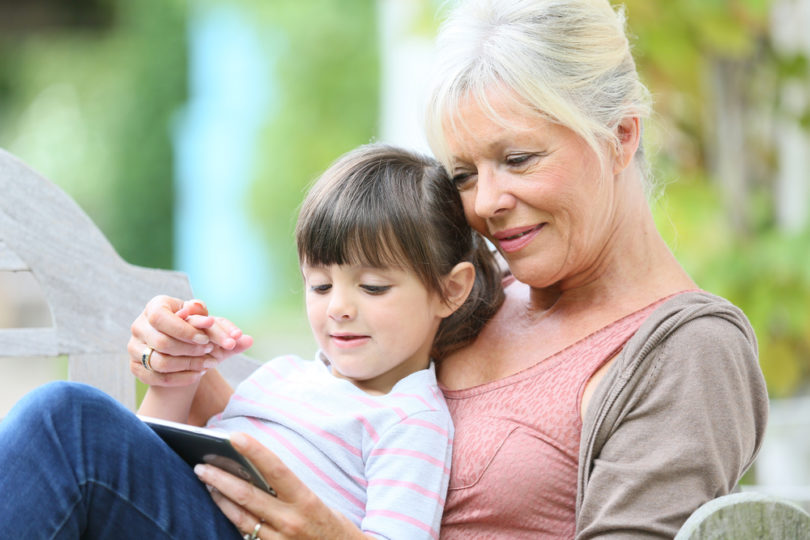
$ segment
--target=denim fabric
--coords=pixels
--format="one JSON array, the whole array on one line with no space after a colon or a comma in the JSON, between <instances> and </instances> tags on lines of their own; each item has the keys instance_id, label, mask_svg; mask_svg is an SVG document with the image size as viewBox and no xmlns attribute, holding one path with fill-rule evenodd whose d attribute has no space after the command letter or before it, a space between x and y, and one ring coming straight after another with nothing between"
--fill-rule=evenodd
<instances>
[{"instance_id":1,"label":"denim fabric","mask_svg":"<svg viewBox=\"0 0 810 540\"><path fill-rule=\"evenodd\" d=\"M26 395L0 423L0 538L65 539L85 538L148 539L240 539L241 535L215 505L203 484L197 479L190 466L185 463L133 414L107 395L91 387L75 383L58 382L46 385Z\"/></svg>"}]
</instances>

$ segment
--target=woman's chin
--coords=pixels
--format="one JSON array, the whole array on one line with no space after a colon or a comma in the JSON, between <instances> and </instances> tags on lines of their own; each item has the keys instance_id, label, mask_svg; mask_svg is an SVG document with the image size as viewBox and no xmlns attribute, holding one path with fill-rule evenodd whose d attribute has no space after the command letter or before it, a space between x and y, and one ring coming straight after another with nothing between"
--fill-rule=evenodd
<instances>
[{"instance_id":1,"label":"woman's chin","mask_svg":"<svg viewBox=\"0 0 810 540\"><path fill-rule=\"evenodd\" d=\"M536 258L526 258L520 260L512 261L508 261L511 274L515 277L516 280L529 286L536 289L542 289L551 287L560 281L559 272L554 272L550 269L539 264Z\"/></svg>"}]
</instances>

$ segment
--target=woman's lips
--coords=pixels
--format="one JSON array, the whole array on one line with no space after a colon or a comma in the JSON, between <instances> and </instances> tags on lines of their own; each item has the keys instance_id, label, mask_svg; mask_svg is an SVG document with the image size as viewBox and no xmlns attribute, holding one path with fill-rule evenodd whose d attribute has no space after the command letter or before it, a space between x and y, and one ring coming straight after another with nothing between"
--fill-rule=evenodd
<instances>
[{"instance_id":1,"label":"woman's lips","mask_svg":"<svg viewBox=\"0 0 810 540\"><path fill-rule=\"evenodd\" d=\"M517 228L500 231L493 235L499 246L503 252L508 253L517 251L528 245L542 228L546 224L542 223L534 226Z\"/></svg>"}]
</instances>

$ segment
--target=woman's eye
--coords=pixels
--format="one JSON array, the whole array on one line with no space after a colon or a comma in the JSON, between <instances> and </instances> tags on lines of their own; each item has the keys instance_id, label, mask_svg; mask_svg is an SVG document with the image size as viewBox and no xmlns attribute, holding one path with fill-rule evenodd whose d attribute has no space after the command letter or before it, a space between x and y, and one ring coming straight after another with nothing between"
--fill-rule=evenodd
<instances>
[{"instance_id":1,"label":"woman's eye","mask_svg":"<svg viewBox=\"0 0 810 540\"><path fill-rule=\"evenodd\" d=\"M331 289L331 284L322 284L320 285L314 285L310 287L310 290L318 294L323 294L327 292Z\"/></svg>"},{"instance_id":2,"label":"woman's eye","mask_svg":"<svg viewBox=\"0 0 810 540\"><path fill-rule=\"evenodd\" d=\"M473 186L476 177L477 176L473 173L462 172L464 173L458 173L453 176L452 180L456 188L460 191L467 189Z\"/></svg>"},{"instance_id":3,"label":"woman's eye","mask_svg":"<svg viewBox=\"0 0 810 540\"><path fill-rule=\"evenodd\" d=\"M517 154L519 155L506 156L505 163L509 166L519 166L527 163L533 156L533 154Z\"/></svg>"},{"instance_id":4,"label":"woman's eye","mask_svg":"<svg viewBox=\"0 0 810 540\"><path fill-rule=\"evenodd\" d=\"M384 293L391 289L391 285L372 285L364 284L360 286L365 292L374 295L379 295Z\"/></svg>"}]
</instances>

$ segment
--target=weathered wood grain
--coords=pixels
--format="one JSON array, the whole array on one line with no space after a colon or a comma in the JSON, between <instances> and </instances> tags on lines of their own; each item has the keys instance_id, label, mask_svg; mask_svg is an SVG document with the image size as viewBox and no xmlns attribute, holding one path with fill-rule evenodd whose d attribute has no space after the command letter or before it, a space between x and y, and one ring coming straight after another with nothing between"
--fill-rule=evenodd
<instances>
[{"instance_id":1,"label":"weathered wood grain","mask_svg":"<svg viewBox=\"0 0 810 540\"><path fill-rule=\"evenodd\" d=\"M792 503L771 495L753 492L746 492L727 495L708 502L696 510L679 531L674 540L759 540L763 539L776 540L810 540L810 515L798 506Z\"/></svg>"},{"instance_id":2,"label":"weathered wood grain","mask_svg":"<svg viewBox=\"0 0 810 540\"><path fill-rule=\"evenodd\" d=\"M68 355L70 379L87 382L107 392L130 408L134 407L134 379L129 372L126 349L131 324L149 299L160 293L183 298L192 298L192 291L186 276L179 272L138 267L124 261L82 209L62 190L7 152L0 149L0 270L30 270L39 284L53 315L53 329L7 329L0 331L0 357ZM241 356L222 368L232 382L242 378L258 364Z\"/></svg>"}]
</instances>

